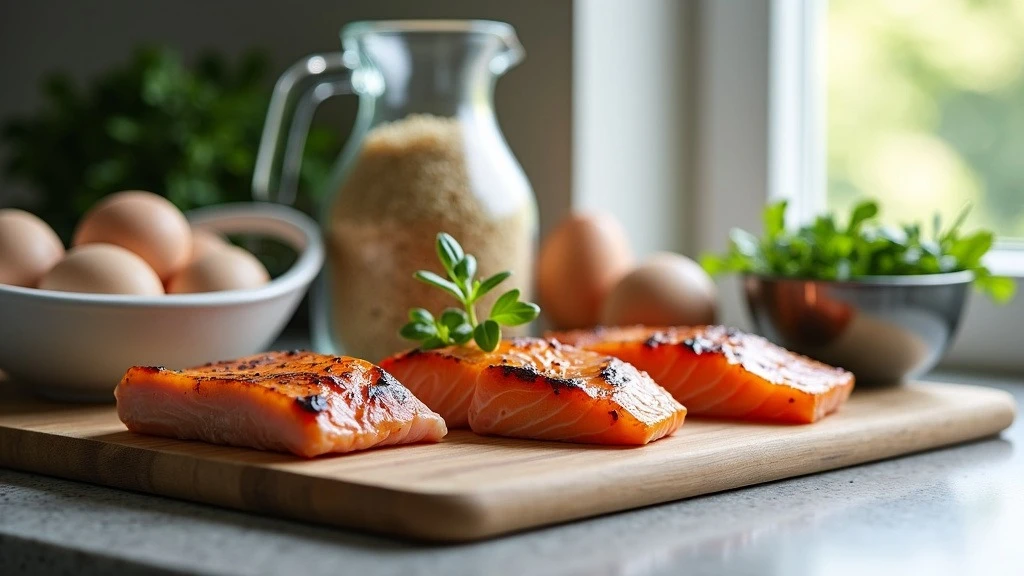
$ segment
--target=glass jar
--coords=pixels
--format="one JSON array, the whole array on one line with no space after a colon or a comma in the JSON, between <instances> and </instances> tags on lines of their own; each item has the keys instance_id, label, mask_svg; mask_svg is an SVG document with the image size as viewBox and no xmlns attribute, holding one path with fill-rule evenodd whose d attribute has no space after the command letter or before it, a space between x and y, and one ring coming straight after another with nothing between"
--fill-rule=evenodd
<instances>
[{"instance_id":1,"label":"glass jar","mask_svg":"<svg viewBox=\"0 0 1024 576\"><path fill-rule=\"evenodd\" d=\"M313 345L320 351L350 354L375 361L412 345L397 335L411 307L424 307L436 314L458 303L446 293L413 280L415 270L426 269L443 275L434 250L436 234L447 231L478 259L478 278L509 269L514 276L477 305L483 314L500 293L515 286L530 298L537 229L537 208L532 189L497 125L492 96L497 78L522 59L523 51L510 25L486 21L383 21L350 23L341 32L344 52L310 56L289 69L277 83L261 144L254 183L257 199L293 199L303 143L315 105L333 95L353 93L360 99L356 123L336 165L319 216L328 249L328 261L312 298Z\"/></svg>"}]
</instances>

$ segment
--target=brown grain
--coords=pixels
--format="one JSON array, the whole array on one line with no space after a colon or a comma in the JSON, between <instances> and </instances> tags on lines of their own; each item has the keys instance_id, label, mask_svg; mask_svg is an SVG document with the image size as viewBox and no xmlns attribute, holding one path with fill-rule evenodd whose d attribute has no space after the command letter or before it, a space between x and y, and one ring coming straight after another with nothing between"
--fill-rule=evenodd
<instances>
[{"instance_id":1,"label":"brown grain","mask_svg":"<svg viewBox=\"0 0 1024 576\"><path fill-rule=\"evenodd\" d=\"M479 277L510 269L515 275L477 306L483 315L498 294L515 286L530 296L536 213L529 202L514 210L494 214L483 200L503 191L503 182L473 182L467 170L467 151L462 134L463 126L455 119L416 115L371 129L340 190L328 218L329 267L332 334L345 353L376 361L412 345L397 335L410 307L421 306L436 314L458 302L440 290L418 283L411 275L420 268L442 273L434 249L435 235L442 231L449 233L479 260Z\"/></svg>"}]
</instances>

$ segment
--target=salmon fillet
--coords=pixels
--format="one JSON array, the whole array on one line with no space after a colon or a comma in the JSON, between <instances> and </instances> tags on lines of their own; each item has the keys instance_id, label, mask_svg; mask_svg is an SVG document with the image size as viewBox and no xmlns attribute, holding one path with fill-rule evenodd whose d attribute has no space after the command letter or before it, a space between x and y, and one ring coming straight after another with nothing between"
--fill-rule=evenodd
<instances>
[{"instance_id":1,"label":"salmon fillet","mask_svg":"<svg viewBox=\"0 0 1024 576\"><path fill-rule=\"evenodd\" d=\"M452 426L469 426L475 433L534 439L621 445L643 445L672 433L683 424L687 410L649 377L621 360L542 339L519 338L504 341L495 352L486 353L473 346L452 347L428 351L414 350L386 359L381 365L402 379L428 406L446 416Z\"/></svg>"},{"instance_id":2,"label":"salmon fillet","mask_svg":"<svg viewBox=\"0 0 1024 576\"><path fill-rule=\"evenodd\" d=\"M364 360L294 351L256 355L179 371L156 367L137 366L129 369L115 390L119 417L132 432L291 453L305 457L354 451L385 445L438 441L448 432L441 417L429 409L389 373Z\"/></svg>"},{"instance_id":3,"label":"salmon fillet","mask_svg":"<svg viewBox=\"0 0 1024 576\"><path fill-rule=\"evenodd\" d=\"M441 415L450 429L469 428L469 410L480 372L490 363L500 362L499 352L509 347L504 341L494 353L484 352L474 345L456 346L426 351L417 348L382 360L380 366L407 385L411 391L429 407Z\"/></svg>"},{"instance_id":4,"label":"salmon fillet","mask_svg":"<svg viewBox=\"0 0 1024 576\"><path fill-rule=\"evenodd\" d=\"M811 423L838 409L848 398L854 386L854 375L789 351L760 337L722 326L672 327L667 328L636 326L550 333L550 337L600 353L617 357L645 371L688 408L689 414L773 422Z\"/></svg>"}]
</instances>

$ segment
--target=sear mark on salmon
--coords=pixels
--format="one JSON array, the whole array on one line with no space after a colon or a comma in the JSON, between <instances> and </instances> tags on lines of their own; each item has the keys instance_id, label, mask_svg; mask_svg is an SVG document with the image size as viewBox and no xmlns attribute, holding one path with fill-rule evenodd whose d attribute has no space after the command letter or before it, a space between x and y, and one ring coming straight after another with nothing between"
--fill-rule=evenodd
<instances>
[{"instance_id":1,"label":"sear mark on salmon","mask_svg":"<svg viewBox=\"0 0 1024 576\"><path fill-rule=\"evenodd\" d=\"M325 396L318 394L312 394L304 397L298 397L294 400L300 407L309 412L316 414L321 412L327 409L328 405Z\"/></svg>"},{"instance_id":2,"label":"sear mark on salmon","mask_svg":"<svg viewBox=\"0 0 1024 576\"><path fill-rule=\"evenodd\" d=\"M670 344L671 342L667 335L663 332L657 332L652 335L644 342L644 346L648 348L656 348L663 345ZM598 338L599 335L604 333L604 329L599 333L595 333Z\"/></svg>"},{"instance_id":3,"label":"sear mark on salmon","mask_svg":"<svg viewBox=\"0 0 1024 576\"><path fill-rule=\"evenodd\" d=\"M550 386L555 394L559 394L562 389L574 388L578 389L584 387L585 383L582 379L576 378L565 378L557 377L545 374L532 366L515 366L505 363L501 363L500 367L503 375L507 377L511 377L522 381L531 383L539 380Z\"/></svg>"},{"instance_id":4,"label":"sear mark on salmon","mask_svg":"<svg viewBox=\"0 0 1024 576\"><path fill-rule=\"evenodd\" d=\"M368 396L371 400L381 395L386 394L394 398L400 402L404 402L408 394L407 389L394 378L391 374L384 370L380 370L380 375L368 390Z\"/></svg>"},{"instance_id":5,"label":"sear mark on salmon","mask_svg":"<svg viewBox=\"0 0 1024 576\"><path fill-rule=\"evenodd\" d=\"M722 353L722 345L705 338L697 336L699 337L686 338L681 343L681 345L698 355L706 353L718 354Z\"/></svg>"},{"instance_id":6,"label":"sear mark on salmon","mask_svg":"<svg viewBox=\"0 0 1024 576\"><path fill-rule=\"evenodd\" d=\"M612 357L608 361L598 375L610 385L616 387L628 385L631 380L631 374L626 368L625 363L619 359Z\"/></svg>"}]
</instances>

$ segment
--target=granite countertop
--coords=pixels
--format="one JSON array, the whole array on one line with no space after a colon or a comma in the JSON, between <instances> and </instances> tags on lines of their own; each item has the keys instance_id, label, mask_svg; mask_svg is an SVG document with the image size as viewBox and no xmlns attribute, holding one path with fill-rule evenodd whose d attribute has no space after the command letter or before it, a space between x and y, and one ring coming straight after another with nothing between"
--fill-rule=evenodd
<instances>
[{"instance_id":1,"label":"granite countertop","mask_svg":"<svg viewBox=\"0 0 1024 576\"><path fill-rule=\"evenodd\" d=\"M1024 574L1024 452L1024 426L1018 421L1003 436L940 450L582 521L473 544L428 546L250 515L201 505L0 469L0 574L38 573L107 574L147 573L362 575L419 574L531 574L632 575L689 573L726 574L978 574ZM932 379L988 385L1008 390L1024 406L1024 381L1019 377L989 377L943 374Z\"/></svg>"}]
</instances>

